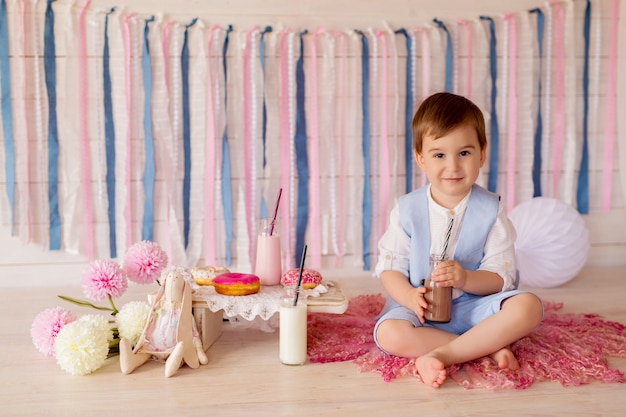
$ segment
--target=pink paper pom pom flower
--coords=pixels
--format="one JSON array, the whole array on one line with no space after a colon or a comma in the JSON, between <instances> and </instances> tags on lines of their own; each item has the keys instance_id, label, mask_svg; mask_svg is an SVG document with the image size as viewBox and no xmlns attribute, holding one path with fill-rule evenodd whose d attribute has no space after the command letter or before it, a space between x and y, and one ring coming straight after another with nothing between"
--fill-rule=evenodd
<instances>
[{"instance_id":1,"label":"pink paper pom pom flower","mask_svg":"<svg viewBox=\"0 0 626 417\"><path fill-rule=\"evenodd\" d=\"M55 339L60 330L66 325L77 320L76 314L66 309L59 307L46 309L38 314L33 321L31 328L31 336L34 346L42 353L47 356L53 356L54 352L54 345Z\"/></svg>"},{"instance_id":2,"label":"pink paper pom pom flower","mask_svg":"<svg viewBox=\"0 0 626 417\"><path fill-rule=\"evenodd\" d=\"M108 297L117 298L121 296L127 289L127 278L119 265L111 259L105 260L97 260L92 262L82 275L82 285L84 293L88 298L97 301L105 299Z\"/></svg>"},{"instance_id":3,"label":"pink paper pom pom flower","mask_svg":"<svg viewBox=\"0 0 626 417\"><path fill-rule=\"evenodd\" d=\"M166 253L162 250L158 244L150 241L142 241L134 244L127 251L123 266L129 280L139 284L148 284L152 283L158 279L163 268L167 266L168 259Z\"/></svg>"}]
</instances>

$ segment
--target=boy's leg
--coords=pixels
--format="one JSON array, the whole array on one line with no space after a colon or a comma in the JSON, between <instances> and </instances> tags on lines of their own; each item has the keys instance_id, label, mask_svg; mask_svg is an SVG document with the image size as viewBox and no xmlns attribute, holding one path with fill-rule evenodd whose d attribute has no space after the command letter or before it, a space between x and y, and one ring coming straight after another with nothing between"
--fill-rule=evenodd
<instances>
[{"instance_id":1,"label":"boy's leg","mask_svg":"<svg viewBox=\"0 0 626 417\"><path fill-rule=\"evenodd\" d=\"M446 344L458 337L458 335L434 328L428 327L414 327L412 323L406 320L390 319L382 322L378 327L376 334L376 339L381 348L390 354L401 357L414 358L427 354L436 348Z\"/></svg>"},{"instance_id":2,"label":"boy's leg","mask_svg":"<svg viewBox=\"0 0 626 417\"><path fill-rule=\"evenodd\" d=\"M541 301L534 295L530 293L521 293L504 300L500 311L484 320L463 334L434 349L416 360L416 368L425 383L437 387L445 380L445 367L454 364L461 363L496 353L512 343L529 334L540 322L543 314Z\"/></svg>"}]
</instances>

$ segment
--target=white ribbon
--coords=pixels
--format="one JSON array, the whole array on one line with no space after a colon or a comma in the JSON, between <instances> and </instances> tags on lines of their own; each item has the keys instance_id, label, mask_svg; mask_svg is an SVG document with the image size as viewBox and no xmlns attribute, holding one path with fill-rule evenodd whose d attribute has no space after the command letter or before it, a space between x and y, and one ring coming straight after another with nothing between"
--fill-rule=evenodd
<instances>
[{"instance_id":1,"label":"white ribbon","mask_svg":"<svg viewBox=\"0 0 626 417\"><path fill-rule=\"evenodd\" d=\"M573 1L571 0L565 0L563 4L565 16L564 28L566 56L565 91L565 140L563 154L562 199L567 203L573 206L575 205L576 171L578 140L576 132L578 126L581 126L581 118L577 110L577 87L580 83L577 76L579 66L577 54L577 43L575 39L576 18Z\"/></svg>"}]
</instances>

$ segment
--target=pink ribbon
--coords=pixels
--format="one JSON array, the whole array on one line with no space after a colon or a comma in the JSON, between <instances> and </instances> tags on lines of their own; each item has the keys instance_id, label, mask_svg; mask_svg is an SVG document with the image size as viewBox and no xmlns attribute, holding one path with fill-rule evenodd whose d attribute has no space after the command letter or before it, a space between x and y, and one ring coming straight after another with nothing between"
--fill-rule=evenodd
<instances>
[{"instance_id":1,"label":"pink ribbon","mask_svg":"<svg viewBox=\"0 0 626 417\"><path fill-rule=\"evenodd\" d=\"M80 108L79 112L80 126L80 133L81 175L81 189L83 197L83 252L89 260L94 259L95 255L94 250L94 221L91 180L91 163L88 126L89 121L88 92L87 46L86 45L86 12L91 0L87 0L81 9L79 19L79 36L78 40L79 54L79 86Z\"/></svg>"},{"instance_id":2,"label":"pink ribbon","mask_svg":"<svg viewBox=\"0 0 626 417\"><path fill-rule=\"evenodd\" d=\"M390 183L391 174L390 170L389 153L388 122L388 54L385 33L377 30L376 35L380 40L381 44L382 66L381 71L380 110L380 144L379 149L380 153L379 162L379 195L378 200L379 208L378 213L379 217L378 224L378 231L382 233L386 227L391 188Z\"/></svg>"},{"instance_id":3,"label":"pink ribbon","mask_svg":"<svg viewBox=\"0 0 626 417\"><path fill-rule=\"evenodd\" d=\"M127 249L133 244L132 223L132 190L131 186L132 168L132 134L133 116L134 118L132 103L132 72L131 68L132 54L132 48L130 34L130 19L134 17L134 13L124 17L123 33L124 51L125 79L127 121L125 143L126 162L125 167L125 177L124 175L126 204L124 208L126 247Z\"/></svg>"},{"instance_id":4,"label":"pink ribbon","mask_svg":"<svg viewBox=\"0 0 626 417\"><path fill-rule=\"evenodd\" d=\"M263 115L259 111L258 105L259 103L259 88L263 88L263 80L258 80L260 60L256 57L261 51L257 51L257 46L261 45L257 37L260 32L256 26L251 35L252 37L250 45L250 72L251 76L250 89L250 109L251 165L250 169L252 174L251 193L250 201L251 205L249 213L249 217L251 222L250 245L252 256L251 261L255 266L256 260L257 233L258 231L257 205L260 200L257 196L259 179L258 174L258 149L262 139L259 135L259 117Z\"/></svg>"},{"instance_id":5,"label":"pink ribbon","mask_svg":"<svg viewBox=\"0 0 626 417\"><path fill-rule=\"evenodd\" d=\"M422 72L422 94L421 100L425 99L430 94L431 84L431 54L430 41L428 31L426 28L416 28L415 30L420 33L421 37ZM427 176L423 173L421 175L421 186L425 185L427 181Z\"/></svg>"},{"instance_id":6,"label":"pink ribbon","mask_svg":"<svg viewBox=\"0 0 626 417\"><path fill-rule=\"evenodd\" d=\"M411 49L409 52L413 58L411 61L411 66L412 82L411 86L412 96L412 101L413 105L412 110L414 112L416 108L418 102L417 79L417 39L416 30L412 29L414 30L410 30L409 34L411 38ZM411 186L411 190L415 189L417 182L417 176L419 175L419 171L413 162L412 176L410 184Z\"/></svg>"},{"instance_id":7,"label":"pink ribbon","mask_svg":"<svg viewBox=\"0 0 626 417\"><path fill-rule=\"evenodd\" d=\"M601 206L602 211L607 212L611 209L611 197L613 182L613 167L614 145L616 137L616 102L617 80L618 36L619 4L619 0L613 0L611 4L611 25L607 87L606 88L606 107L604 133L603 171L602 175Z\"/></svg>"},{"instance_id":8,"label":"pink ribbon","mask_svg":"<svg viewBox=\"0 0 626 417\"><path fill-rule=\"evenodd\" d=\"M290 131L290 101L291 97L289 81L289 57L287 45L287 38L291 30L287 28L281 32L280 39L280 73L281 77L280 92L280 126L281 162L280 183L283 190L284 198L291 203L292 197L292 190L290 186L290 171L288 167L292 166L290 144L291 140ZM291 233L290 208L291 204L281 204L281 213L284 235L284 259L291 264L292 260L290 239Z\"/></svg>"},{"instance_id":9,"label":"pink ribbon","mask_svg":"<svg viewBox=\"0 0 626 417\"><path fill-rule=\"evenodd\" d=\"M552 155L553 175L552 193L553 197L558 197L558 187L561 173L565 131L565 116L564 89L565 59L564 24L564 13L561 4L553 1L552 5L554 9L554 43L556 74L561 74L555 78L555 97L553 131L554 129L554 143Z\"/></svg>"},{"instance_id":10,"label":"pink ribbon","mask_svg":"<svg viewBox=\"0 0 626 417\"><path fill-rule=\"evenodd\" d=\"M309 208L310 216L309 221L308 234L310 241L311 267L315 269L321 267L321 230L320 171L319 148L319 127L317 71L317 36L325 32L325 28L319 27L316 32L312 33L311 42L311 58L309 61L309 71L308 78L310 79L309 88L309 124L310 128L309 157L310 167L309 176L310 180L309 197Z\"/></svg>"},{"instance_id":11,"label":"pink ribbon","mask_svg":"<svg viewBox=\"0 0 626 417\"><path fill-rule=\"evenodd\" d=\"M49 230L49 221L46 215L47 210L46 206L47 202L44 197L47 192L47 171L43 168L47 163L46 153L44 151L45 144L43 122L43 103L41 87L41 65L33 65L34 77L34 97L35 101L34 105L35 125L35 129L37 141L37 163L40 167L37 180L39 183L37 194L42 196L39 200L39 211L38 222L41 226L41 230ZM40 62L41 52L41 41L43 38L38 19L36 19L32 28L33 32L32 36L33 58L33 62ZM32 7L36 10L39 0L35 0Z\"/></svg>"},{"instance_id":12,"label":"pink ribbon","mask_svg":"<svg viewBox=\"0 0 626 417\"><path fill-rule=\"evenodd\" d=\"M169 58L170 60L169 51L170 51L169 40L170 26L175 22L171 20L163 24L162 46L164 65L165 86L169 94L170 87L169 83L170 79L170 71Z\"/></svg>"},{"instance_id":13,"label":"pink ribbon","mask_svg":"<svg viewBox=\"0 0 626 417\"><path fill-rule=\"evenodd\" d=\"M346 142L346 115L347 107L346 102L347 66L346 62L347 58L347 52L346 37L340 33L333 34L339 39L338 52L339 58L337 72L337 90L336 97L338 97L337 104L337 115L339 127L337 141L339 148L336 160L337 164L336 198L335 202L336 210L336 214L334 223L333 244L336 257L335 260L335 266L339 266L342 258L346 253L344 238L346 190L345 189L346 166L345 161L344 145Z\"/></svg>"},{"instance_id":14,"label":"pink ribbon","mask_svg":"<svg viewBox=\"0 0 626 417\"><path fill-rule=\"evenodd\" d=\"M214 99L213 87L215 84L213 79L212 62L211 58L214 32L220 27L215 25L210 28L207 41L207 53L206 57L207 65L206 115L205 140L204 191L204 217L203 222L204 240L204 260L206 265L214 265L216 261L215 234L215 184L216 162L216 137Z\"/></svg>"},{"instance_id":15,"label":"pink ribbon","mask_svg":"<svg viewBox=\"0 0 626 417\"><path fill-rule=\"evenodd\" d=\"M255 237L253 233L253 222L255 221L254 210L254 195L256 176L253 172L253 159L252 154L254 144L252 134L251 94L252 86L250 66L251 62L251 40L253 31L259 29L255 26L246 31L246 38L243 53L243 95L244 143L243 151L244 159L244 177L246 224L247 233L249 238L248 247L248 257L254 265L255 256L254 249Z\"/></svg>"},{"instance_id":16,"label":"pink ribbon","mask_svg":"<svg viewBox=\"0 0 626 417\"><path fill-rule=\"evenodd\" d=\"M507 153L507 177L506 208L510 212L515 205L515 188L516 154L517 120L517 108L518 106L517 99L517 33L515 16L512 12L504 16L504 20L508 21L509 44L509 55L508 53L509 65L508 114L508 141L509 141Z\"/></svg>"}]
</instances>

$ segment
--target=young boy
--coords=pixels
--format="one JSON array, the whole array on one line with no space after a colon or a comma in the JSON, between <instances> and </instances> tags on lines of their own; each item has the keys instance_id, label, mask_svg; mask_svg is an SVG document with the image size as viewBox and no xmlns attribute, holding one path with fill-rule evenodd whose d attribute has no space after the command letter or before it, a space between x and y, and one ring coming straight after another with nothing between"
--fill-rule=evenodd
<instances>
[{"instance_id":1,"label":"young boy","mask_svg":"<svg viewBox=\"0 0 626 417\"><path fill-rule=\"evenodd\" d=\"M381 349L396 356L416 358L416 369L425 384L438 388L446 378L446 367L489 355L502 369L519 369L519 364L508 345L530 333L542 321L543 307L541 300L531 293L516 290L517 276L514 247L516 233L497 196L474 184L486 157L486 139L484 119L480 109L467 98L448 93L436 93L421 104L412 121L414 156L418 165L426 174L430 184L400 198L390 215L389 226L379 243L380 255L376 271L389 297L374 330L375 341ZM431 280L440 287L453 287L452 320L446 323L430 322L423 317L428 306L424 296L426 290L420 282L429 275L429 258L431 254L441 254L445 245L448 259L437 266ZM449 240L445 237L450 224Z\"/></svg>"}]
</instances>

